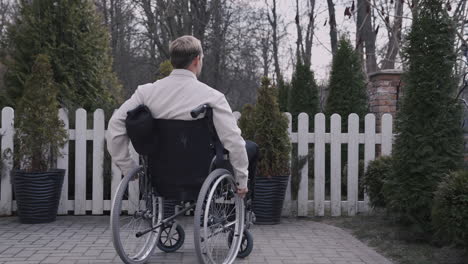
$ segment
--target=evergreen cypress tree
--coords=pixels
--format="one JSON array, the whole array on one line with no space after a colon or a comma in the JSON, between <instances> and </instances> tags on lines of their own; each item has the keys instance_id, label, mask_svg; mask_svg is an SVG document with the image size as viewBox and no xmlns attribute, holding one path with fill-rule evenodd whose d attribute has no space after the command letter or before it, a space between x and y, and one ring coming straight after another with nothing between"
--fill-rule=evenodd
<instances>
[{"instance_id":1,"label":"evergreen cypress tree","mask_svg":"<svg viewBox=\"0 0 468 264\"><path fill-rule=\"evenodd\" d=\"M298 115L302 112L308 113L310 121L309 122L309 127L312 128L315 114L319 111L319 106L318 87L315 81L313 72L310 70L309 66L303 64L299 58L296 66L295 71L293 75L291 84L291 88L289 92L289 104L288 109L292 116L293 124L293 130L297 130L297 123Z\"/></svg>"},{"instance_id":2,"label":"evergreen cypress tree","mask_svg":"<svg viewBox=\"0 0 468 264\"><path fill-rule=\"evenodd\" d=\"M360 121L360 129L363 130L364 126L364 118L368 111L368 102L365 79L359 54L354 49L349 39L342 37L338 44L337 50L333 58L329 84L329 94L326 101L325 110L327 121L326 130L330 132L331 116L334 112L341 116L342 124L342 131L347 131L348 127L348 116L352 113L358 114ZM342 194L347 195L347 174L346 169L348 149L346 145L341 148L342 184ZM326 166L330 167L330 146L326 145ZM327 190L329 187L330 175L330 171L326 169L326 176ZM360 150L360 156L363 157L363 147Z\"/></svg>"},{"instance_id":3,"label":"evergreen cypress tree","mask_svg":"<svg viewBox=\"0 0 468 264\"><path fill-rule=\"evenodd\" d=\"M388 207L406 223L423 231L429 232L434 193L437 186L446 173L453 171L462 166L462 150L463 144L462 131L460 127L461 109L454 97L456 91L457 83L454 74L454 68L456 57L454 49L454 27L440 0L421 0L418 13L413 19L413 23L404 50L404 61L408 70L405 76L405 85L402 105L396 120L396 131L397 135L393 151L394 162L392 173L384 186L384 193Z\"/></svg>"},{"instance_id":4,"label":"evergreen cypress tree","mask_svg":"<svg viewBox=\"0 0 468 264\"><path fill-rule=\"evenodd\" d=\"M281 79L278 82L278 101L281 113L282 112L288 112L288 101L290 86L290 84L285 82Z\"/></svg>"},{"instance_id":5,"label":"evergreen cypress tree","mask_svg":"<svg viewBox=\"0 0 468 264\"><path fill-rule=\"evenodd\" d=\"M23 93L26 77L30 74L35 57L39 54L46 54L50 59L53 71L53 78L59 88L59 99L62 104L69 108L83 107L89 110L100 108L111 109L121 98L121 88L115 75L112 71L112 61L110 55L108 34L97 14L93 2L89 0L36 0L30 1L22 0L19 4L19 12L14 24L9 29L10 44L9 51L11 58L8 62L8 71L6 75L7 96L9 100L5 103L14 107Z\"/></svg>"},{"instance_id":6,"label":"evergreen cypress tree","mask_svg":"<svg viewBox=\"0 0 468 264\"><path fill-rule=\"evenodd\" d=\"M348 118L349 114L354 113L359 115L361 123L363 124L364 117L368 110L368 100L366 90L366 85L360 59L358 54L354 49L348 39L342 37L339 42L338 47L333 59L329 85L329 93L325 108L325 113L328 119L332 114L337 113L342 117L342 128L345 132L347 130ZM329 124L326 128L330 128Z\"/></svg>"}]
</instances>

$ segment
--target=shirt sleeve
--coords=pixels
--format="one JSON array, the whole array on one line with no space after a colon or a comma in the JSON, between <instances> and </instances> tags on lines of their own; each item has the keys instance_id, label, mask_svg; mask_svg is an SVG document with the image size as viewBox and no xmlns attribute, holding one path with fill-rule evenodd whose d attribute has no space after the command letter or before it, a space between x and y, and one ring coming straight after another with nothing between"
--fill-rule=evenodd
<instances>
[{"instance_id":1,"label":"shirt sleeve","mask_svg":"<svg viewBox=\"0 0 468 264\"><path fill-rule=\"evenodd\" d=\"M212 105L213 109L213 121L218 135L225 149L229 151L230 161L233 167L237 184L241 188L246 188L248 179L248 158L245 146L245 142L241 135L241 131L237 125L236 119L233 114L231 109L224 95L221 95L214 105Z\"/></svg>"},{"instance_id":2,"label":"shirt sleeve","mask_svg":"<svg viewBox=\"0 0 468 264\"><path fill-rule=\"evenodd\" d=\"M135 162L130 156L129 143L130 142L127 133L125 125L125 120L127 116L127 112L134 109L141 104L143 104L143 97L141 93L141 88L139 87L135 92L119 109L115 111L109 122L106 137L108 150L116 165L121 170L124 175L127 175L130 171L138 166Z\"/></svg>"}]
</instances>

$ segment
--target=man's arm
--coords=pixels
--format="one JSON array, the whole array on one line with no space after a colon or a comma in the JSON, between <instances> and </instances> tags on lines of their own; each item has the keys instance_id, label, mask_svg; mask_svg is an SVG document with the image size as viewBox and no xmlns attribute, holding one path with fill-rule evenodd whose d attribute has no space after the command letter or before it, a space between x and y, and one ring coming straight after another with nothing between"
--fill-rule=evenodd
<instances>
[{"instance_id":1,"label":"man's arm","mask_svg":"<svg viewBox=\"0 0 468 264\"><path fill-rule=\"evenodd\" d=\"M137 165L130 155L129 146L129 140L126 129L125 124L125 120L127 116L127 112L135 108L141 104L143 104L143 97L140 88L137 89L130 99L127 100L119 109L115 111L111 119L110 119L106 136L107 142L107 146L108 150L116 165L117 165L124 175L126 175L133 169L137 167Z\"/></svg>"},{"instance_id":2,"label":"man's arm","mask_svg":"<svg viewBox=\"0 0 468 264\"><path fill-rule=\"evenodd\" d=\"M218 135L225 149L229 150L230 161L233 167L238 188L243 189L247 189L248 173L248 158L245 146L245 142L241 135L241 131L237 125L236 120L228 103L224 95L221 95L214 105L212 105L213 111L213 120Z\"/></svg>"}]
</instances>

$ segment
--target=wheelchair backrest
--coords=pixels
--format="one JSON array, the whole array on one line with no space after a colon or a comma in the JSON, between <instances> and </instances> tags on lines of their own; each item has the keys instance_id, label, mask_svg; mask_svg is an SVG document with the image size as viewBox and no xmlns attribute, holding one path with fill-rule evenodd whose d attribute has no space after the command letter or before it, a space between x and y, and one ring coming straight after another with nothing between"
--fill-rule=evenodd
<instances>
[{"instance_id":1,"label":"wheelchair backrest","mask_svg":"<svg viewBox=\"0 0 468 264\"><path fill-rule=\"evenodd\" d=\"M153 184L159 194L167 199L182 200L195 200L205 179L209 173L209 167L215 154L213 138L210 131L210 121L208 117L191 121L154 119L154 135L157 139L157 148L152 154L148 155L148 164Z\"/></svg>"}]
</instances>

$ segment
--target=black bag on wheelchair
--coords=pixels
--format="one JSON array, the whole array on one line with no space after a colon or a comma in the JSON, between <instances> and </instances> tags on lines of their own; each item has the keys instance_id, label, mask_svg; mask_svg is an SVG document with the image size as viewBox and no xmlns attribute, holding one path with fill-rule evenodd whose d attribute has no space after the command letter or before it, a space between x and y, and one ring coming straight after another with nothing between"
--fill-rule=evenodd
<instances>
[{"instance_id":1,"label":"black bag on wheelchair","mask_svg":"<svg viewBox=\"0 0 468 264\"><path fill-rule=\"evenodd\" d=\"M125 123L127 134L131 141L133 146L138 153L142 155L147 155L153 153L157 148L157 138L154 134L155 128L155 121L148 107L144 105L140 105L132 110L127 112L127 117Z\"/></svg>"}]
</instances>

